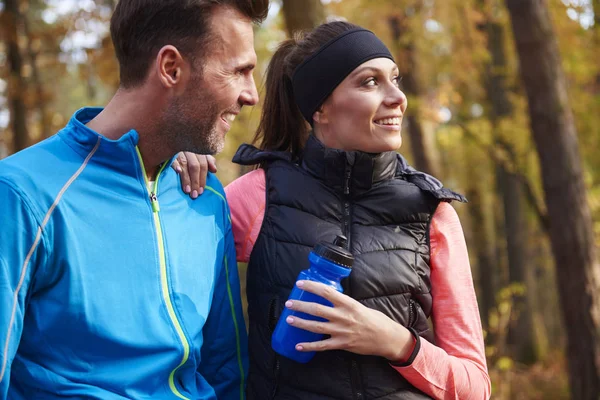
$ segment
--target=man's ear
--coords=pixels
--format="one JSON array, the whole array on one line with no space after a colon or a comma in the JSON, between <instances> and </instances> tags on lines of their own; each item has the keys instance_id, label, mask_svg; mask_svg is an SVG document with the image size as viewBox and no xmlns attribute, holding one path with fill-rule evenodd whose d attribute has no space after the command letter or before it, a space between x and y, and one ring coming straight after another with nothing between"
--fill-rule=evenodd
<instances>
[{"instance_id":1,"label":"man's ear","mask_svg":"<svg viewBox=\"0 0 600 400\"><path fill-rule=\"evenodd\" d=\"M157 69L159 80L164 87L169 88L175 87L179 83L182 81L182 73L184 68L185 62L177 48L171 45L166 45L160 49L156 57Z\"/></svg>"}]
</instances>

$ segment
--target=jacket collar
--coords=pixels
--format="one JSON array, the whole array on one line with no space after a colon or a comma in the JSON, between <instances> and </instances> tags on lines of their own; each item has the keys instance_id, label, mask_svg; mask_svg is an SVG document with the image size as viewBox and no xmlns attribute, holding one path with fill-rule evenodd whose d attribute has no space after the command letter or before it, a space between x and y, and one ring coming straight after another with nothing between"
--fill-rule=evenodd
<instances>
[{"instance_id":1,"label":"jacket collar","mask_svg":"<svg viewBox=\"0 0 600 400\"><path fill-rule=\"evenodd\" d=\"M87 157L88 155L100 140L100 144L94 155L94 162L106 165L112 170L127 175L134 176L138 176L141 170L141 166L139 160L136 149L139 139L138 133L133 129L127 132L118 139L114 140L107 138L95 131L87 127L86 124L98 115L102 110L102 108L96 107L86 107L75 112L64 129L61 130L58 134L71 148L83 157ZM175 156L167 162L170 164L174 160Z\"/></svg>"},{"instance_id":2,"label":"jacket collar","mask_svg":"<svg viewBox=\"0 0 600 400\"><path fill-rule=\"evenodd\" d=\"M369 190L374 184L395 177L397 165L397 153L393 151L375 154L356 151L346 151L328 148L319 141L314 135L310 135L303 152L301 162L302 168L317 178L324 181L327 185L346 194L355 194Z\"/></svg>"},{"instance_id":3,"label":"jacket collar","mask_svg":"<svg viewBox=\"0 0 600 400\"><path fill-rule=\"evenodd\" d=\"M98 151L107 150L112 154L116 156L115 152L124 151L130 152L137 145L139 137L135 130L131 130L116 140L112 140L105 137L86 126L86 124L98 115L102 110L102 108L96 107L85 107L75 112L64 129L59 132L60 137L64 140L78 152L83 152L86 156L91 149L95 146L98 140L101 140L101 145Z\"/></svg>"}]
</instances>

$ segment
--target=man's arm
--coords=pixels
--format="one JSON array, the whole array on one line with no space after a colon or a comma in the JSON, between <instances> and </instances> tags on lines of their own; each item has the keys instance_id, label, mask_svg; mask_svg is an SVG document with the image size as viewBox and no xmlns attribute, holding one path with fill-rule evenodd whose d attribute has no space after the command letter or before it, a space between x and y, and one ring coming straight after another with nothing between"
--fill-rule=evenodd
<instances>
[{"instance_id":1,"label":"man's arm","mask_svg":"<svg viewBox=\"0 0 600 400\"><path fill-rule=\"evenodd\" d=\"M46 258L46 246L42 228L39 223L40 219L18 188L0 178L0 353L0 399L7 399L11 372L11 365L18 347L22 332L24 316L30 284L37 266L45 262Z\"/></svg>"},{"instance_id":2,"label":"man's arm","mask_svg":"<svg viewBox=\"0 0 600 400\"><path fill-rule=\"evenodd\" d=\"M240 287L233 235L229 218L226 223L225 253L222 268L216 283L210 312L203 331L204 342L201 351L201 360L199 371L216 392L216 397L220 400L243 400L245 396L245 382L248 362L247 337L241 302Z\"/></svg>"}]
</instances>

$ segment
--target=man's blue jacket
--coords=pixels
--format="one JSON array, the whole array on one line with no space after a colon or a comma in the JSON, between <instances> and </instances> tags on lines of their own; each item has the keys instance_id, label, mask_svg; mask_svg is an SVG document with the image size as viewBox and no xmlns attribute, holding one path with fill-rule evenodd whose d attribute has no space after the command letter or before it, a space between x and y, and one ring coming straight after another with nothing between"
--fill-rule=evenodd
<instances>
[{"instance_id":1,"label":"man's blue jacket","mask_svg":"<svg viewBox=\"0 0 600 400\"><path fill-rule=\"evenodd\" d=\"M52 137L0 162L0 399L202 399L237 400L244 398L244 380L247 362L247 340L241 305L238 273L229 212L221 184L213 175L209 175L205 193L194 201L181 191L177 174L165 162L154 185L148 188L142 160L137 148L138 134L132 130L116 141L105 139L85 126L101 109L84 108L76 113L65 128Z\"/></svg>"}]
</instances>

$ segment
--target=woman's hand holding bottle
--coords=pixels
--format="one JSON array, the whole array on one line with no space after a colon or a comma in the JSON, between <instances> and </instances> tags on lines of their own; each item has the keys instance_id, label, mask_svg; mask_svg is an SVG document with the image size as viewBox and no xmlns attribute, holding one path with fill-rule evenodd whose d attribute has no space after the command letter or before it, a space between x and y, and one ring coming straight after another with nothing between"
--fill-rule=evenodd
<instances>
[{"instance_id":1,"label":"woman's hand holding bottle","mask_svg":"<svg viewBox=\"0 0 600 400\"><path fill-rule=\"evenodd\" d=\"M379 311L368 308L347 295L338 292L333 288L318 282L308 281L298 281L297 286L304 290L325 298L332 303L333 307L295 300L286 302L285 306L290 309L326 319L329 322L311 321L295 317L288 317L286 322L292 326L312 332L331 336L323 340L310 343L298 343L295 348L299 351L314 351L343 350L364 355L375 355L384 357L391 361L401 362L409 358L415 344L415 340L409 330L394 321Z\"/></svg>"}]
</instances>

